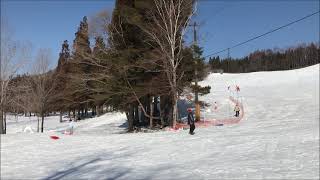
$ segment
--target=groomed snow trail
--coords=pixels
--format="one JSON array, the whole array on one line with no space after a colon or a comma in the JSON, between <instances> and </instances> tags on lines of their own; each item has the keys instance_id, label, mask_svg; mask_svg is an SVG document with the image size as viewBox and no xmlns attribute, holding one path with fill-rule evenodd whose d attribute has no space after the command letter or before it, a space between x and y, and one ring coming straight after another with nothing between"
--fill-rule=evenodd
<instances>
[{"instance_id":1,"label":"groomed snow trail","mask_svg":"<svg viewBox=\"0 0 320 180\"><path fill-rule=\"evenodd\" d=\"M226 90L229 85L239 85L241 89L238 99L242 102L246 114L239 123L222 126L214 126L206 128L197 128L195 136L190 136L187 131L127 134L120 134L124 131L125 115L118 113L107 114L98 118L76 123L75 135L71 136L59 134L57 126L67 126L58 124L58 117L55 121L49 119L45 130L52 130L42 134L30 134L21 132L22 127L26 125L12 122L8 126L8 130L12 129L11 133L1 136L1 179L165 179L319 179L319 64L314 66L296 70L271 72L262 72L239 74L212 74L200 85L209 85L213 88L211 93L199 98L212 104L216 101L218 105L218 112L203 112L204 117L208 119L215 119L228 118L234 116L233 105L228 98L232 93ZM51 140L48 135L59 135L60 140Z\"/></svg>"}]
</instances>

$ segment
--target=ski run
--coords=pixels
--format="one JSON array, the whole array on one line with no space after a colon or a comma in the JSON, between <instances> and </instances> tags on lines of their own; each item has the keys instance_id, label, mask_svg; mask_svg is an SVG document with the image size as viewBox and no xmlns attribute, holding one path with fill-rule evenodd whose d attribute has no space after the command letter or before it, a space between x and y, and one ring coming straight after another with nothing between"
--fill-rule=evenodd
<instances>
[{"instance_id":1,"label":"ski run","mask_svg":"<svg viewBox=\"0 0 320 180\"><path fill-rule=\"evenodd\" d=\"M9 116L6 135L1 135L1 180L23 179L168 179L319 179L319 64L305 68L286 71L260 72L236 74L220 73L211 74L199 85L211 85L211 94L199 97L212 105L201 112L202 120L215 120L229 118L234 118L234 102L230 101L231 97L242 103L244 115L237 123L215 126L197 127L193 136L188 135L188 130L161 131L152 133L126 133L126 115L119 112L108 113L98 117L75 122L73 135L62 134L68 127L68 121L59 124L59 115L46 117L44 125L45 133L36 133L37 123L37 117ZM56 136L60 139L53 139L49 136ZM240 91L235 90L236 86L240 87Z\"/></svg>"}]
</instances>

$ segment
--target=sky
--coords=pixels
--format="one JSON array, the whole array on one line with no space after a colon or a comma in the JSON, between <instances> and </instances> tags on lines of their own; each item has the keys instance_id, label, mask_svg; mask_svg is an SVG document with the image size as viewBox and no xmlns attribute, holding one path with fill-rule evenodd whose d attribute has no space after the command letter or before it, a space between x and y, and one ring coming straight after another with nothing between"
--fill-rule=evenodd
<instances>
[{"instance_id":1,"label":"sky","mask_svg":"<svg viewBox=\"0 0 320 180\"><path fill-rule=\"evenodd\" d=\"M195 20L200 23L199 30L199 43L204 49L204 55L208 55L214 53L250 39L282 26L312 13L319 11L319 1L317 0L260 0L244 0L234 1L200 0L197 11ZM319 42L319 12L318 14L292 25L243 45L230 50L230 56L235 58L244 57L255 50L260 49L286 48L295 46L301 43ZM214 56L227 57L227 51Z\"/></svg>"},{"instance_id":2,"label":"sky","mask_svg":"<svg viewBox=\"0 0 320 180\"><path fill-rule=\"evenodd\" d=\"M204 50L203 55L205 56L229 47L283 25L312 13L319 11L319 1L315 0L270 0L266 1L260 0L231 0L227 1L217 0L200 0L197 7L196 16L191 20L201 24L198 28L198 34L199 44ZM107 9L111 12L114 6L114 0L39 0L35 1L27 0L1 0L1 17L6 18L14 34L15 39L21 41L27 41L31 43L34 52L40 48L51 48L53 56L53 64L57 63L62 41L67 40L71 43L75 37L75 33L83 16L91 16L103 10ZM230 56L237 58L245 56L258 49L288 48L302 43L319 42L319 14L309 18L273 33L238 47L230 50ZM189 29L186 38L188 42L192 41L192 29ZM226 57L228 52L224 52L214 56Z\"/></svg>"}]
</instances>

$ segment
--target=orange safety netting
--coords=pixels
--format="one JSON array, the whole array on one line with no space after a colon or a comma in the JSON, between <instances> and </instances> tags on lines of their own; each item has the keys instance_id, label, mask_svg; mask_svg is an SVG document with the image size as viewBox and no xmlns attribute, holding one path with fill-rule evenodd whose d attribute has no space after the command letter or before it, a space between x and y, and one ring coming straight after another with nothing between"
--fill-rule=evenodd
<instances>
[{"instance_id":1,"label":"orange safety netting","mask_svg":"<svg viewBox=\"0 0 320 180\"><path fill-rule=\"evenodd\" d=\"M195 126L198 127L205 127L221 125L230 124L236 124L240 122L243 118L244 114L244 109L242 103L241 103L230 96L229 98L234 104L238 103L240 106L241 111L240 112L239 117L233 117L222 119L203 120L201 121L195 122ZM170 129L172 130L176 130L184 128L189 128L189 125L185 123L177 123L174 129Z\"/></svg>"}]
</instances>

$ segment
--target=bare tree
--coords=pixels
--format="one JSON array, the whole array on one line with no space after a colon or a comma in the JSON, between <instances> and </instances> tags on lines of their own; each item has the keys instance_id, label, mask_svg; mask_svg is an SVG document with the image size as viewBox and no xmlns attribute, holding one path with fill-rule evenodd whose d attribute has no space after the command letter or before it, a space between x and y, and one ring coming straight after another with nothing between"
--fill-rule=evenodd
<instances>
[{"instance_id":1,"label":"bare tree","mask_svg":"<svg viewBox=\"0 0 320 180\"><path fill-rule=\"evenodd\" d=\"M17 114L22 112L26 114L27 112L31 112L32 110L30 102L30 96L28 96L29 90L30 90L27 82L29 77L26 75L18 75L10 81L8 89L10 90L8 96L7 96L10 100L8 106L8 111L13 112L17 115Z\"/></svg>"},{"instance_id":2,"label":"bare tree","mask_svg":"<svg viewBox=\"0 0 320 180\"><path fill-rule=\"evenodd\" d=\"M46 114L50 109L50 102L52 101L56 82L53 76L53 72L50 72L49 70L51 58L51 53L49 49L39 49L33 68L33 74L31 75L29 84L30 88L30 94L31 98L32 106L33 107L35 112L41 117L41 132L43 132L44 118Z\"/></svg>"},{"instance_id":3,"label":"bare tree","mask_svg":"<svg viewBox=\"0 0 320 180\"><path fill-rule=\"evenodd\" d=\"M10 98L7 96L10 92L9 85L11 81L27 61L30 50L30 45L22 44L12 39L13 34L11 28L10 30L8 24L5 19L1 19L1 52L0 75L0 134L6 134L6 107L10 102Z\"/></svg>"},{"instance_id":4,"label":"bare tree","mask_svg":"<svg viewBox=\"0 0 320 180\"><path fill-rule=\"evenodd\" d=\"M182 72L179 78L178 68L181 63L182 57L181 53L183 48L183 38L186 32L187 27L194 12L194 0L154 0L155 8L152 12L151 17L152 23L147 26L140 26L143 31L150 37L152 41L150 44L155 44L155 46L159 51L158 57L163 57L160 58L162 67L166 74L171 90L171 94L173 98L173 122L172 126L175 126L178 114L177 110L178 94L178 84L183 75Z\"/></svg>"},{"instance_id":5,"label":"bare tree","mask_svg":"<svg viewBox=\"0 0 320 180\"><path fill-rule=\"evenodd\" d=\"M107 33L108 27L110 24L111 20L111 16L108 9L104 9L93 15L89 17L88 26L89 24L89 36L94 37L103 37L105 41L106 40L107 40L108 35Z\"/></svg>"}]
</instances>

